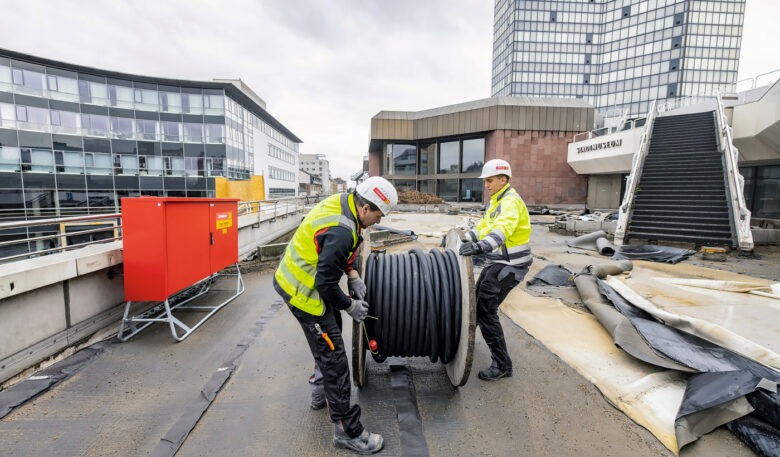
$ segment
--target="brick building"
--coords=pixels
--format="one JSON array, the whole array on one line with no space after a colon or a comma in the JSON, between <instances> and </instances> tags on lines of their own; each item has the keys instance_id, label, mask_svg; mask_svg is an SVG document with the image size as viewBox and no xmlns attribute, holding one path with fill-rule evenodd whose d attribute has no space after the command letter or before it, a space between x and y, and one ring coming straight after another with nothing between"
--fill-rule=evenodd
<instances>
[{"instance_id":1,"label":"brick building","mask_svg":"<svg viewBox=\"0 0 780 457\"><path fill-rule=\"evenodd\" d=\"M412 189L439 196L446 201L479 203L487 201L479 175L484 162L494 158L506 159L512 166L513 176L511 182L528 205L580 205L585 203L587 191L586 178L578 175L567 163L567 145L575 134L593 127L595 110L582 100L575 99L514 97L495 97L417 112L382 111L372 118L369 151L369 174L387 177L399 190Z\"/></svg>"}]
</instances>

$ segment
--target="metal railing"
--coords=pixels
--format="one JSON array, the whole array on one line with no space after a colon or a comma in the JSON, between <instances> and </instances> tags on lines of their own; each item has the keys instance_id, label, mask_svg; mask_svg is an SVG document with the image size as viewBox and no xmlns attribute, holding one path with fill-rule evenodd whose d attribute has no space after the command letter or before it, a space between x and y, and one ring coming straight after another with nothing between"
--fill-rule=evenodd
<instances>
[{"instance_id":1,"label":"metal railing","mask_svg":"<svg viewBox=\"0 0 780 457\"><path fill-rule=\"evenodd\" d=\"M36 257L43 255L62 252L95 244L111 242L121 239L121 213L111 213L59 218L17 221L0 223L0 258L0 263Z\"/></svg>"},{"instance_id":2,"label":"metal railing","mask_svg":"<svg viewBox=\"0 0 780 457\"><path fill-rule=\"evenodd\" d=\"M646 157L652 132L654 121L658 113L656 101L653 101L644 124L644 130L641 137L639 147L637 151L633 156L631 170L627 180L625 191L619 211L619 217L613 241L615 245L622 245L624 240L636 192L637 182L642 172L644 161Z\"/></svg>"},{"instance_id":3,"label":"metal railing","mask_svg":"<svg viewBox=\"0 0 780 457\"><path fill-rule=\"evenodd\" d=\"M69 217L58 217L0 222L0 263L8 263L14 261L67 251L91 245L122 240L122 213L112 213L102 214L85 214ZM253 224L273 221L280 217L284 217L301 212L305 212L307 208L328 196L324 194L283 198L270 200L239 202L238 209L239 215L256 215L257 219L252 221ZM44 212L38 212L37 217L58 216L52 208ZM24 217L24 213L17 210L11 216ZM82 212L87 210L77 209Z\"/></svg>"},{"instance_id":4,"label":"metal railing","mask_svg":"<svg viewBox=\"0 0 780 457\"><path fill-rule=\"evenodd\" d=\"M659 104L658 113L663 113L688 106L706 102L718 103L722 103L721 99L723 94L734 94L766 86L772 85L780 79L780 69L761 74L754 77L741 80L735 83L721 86L694 94L665 101Z\"/></svg>"},{"instance_id":5,"label":"metal railing","mask_svg":"<svg viewBox=\"0 0 780 457\"><path fill-rule=\"evenodd\" d=\"M263 200L243 202L239 202L238 209L239 216L255 214L259 216L260 221L271 220L301 211L308 206L315 204L328 196L327 194L318 194L316 195L310 195L294 197L286 197L277 199Z\"/></svg>"},{"instance_id":6,"label":"metal railing","mask_svg":"<svg viewBox=\"0 0 780 457\"><path fill-rule=\"evenodd\" d=\"M583 141L618 132L639 128L645 125L647 119L643 117L641 118L631 119L627 119L615 126L611 127L606 127L586 132L582 132L575 135L572 140L573 143Z\"/></svg>"},{"instance_id":7,"label":"metal railing","mask_svg":"<svg viewBox=\"0 0 780 457\"><path fill-rule=\"evenodd\" d=\"M738 248L743 251L751 251L754 246L752 234L750 227L751 213L747 208L743 194L744 178L739 172L738 163L739 151L733 144L732 128L728 124L720 93L716 97L718 107L716 114L718 125L719 143L724 159L731 210L732 219L737 237Z\"/></svg>"}]
</instances>

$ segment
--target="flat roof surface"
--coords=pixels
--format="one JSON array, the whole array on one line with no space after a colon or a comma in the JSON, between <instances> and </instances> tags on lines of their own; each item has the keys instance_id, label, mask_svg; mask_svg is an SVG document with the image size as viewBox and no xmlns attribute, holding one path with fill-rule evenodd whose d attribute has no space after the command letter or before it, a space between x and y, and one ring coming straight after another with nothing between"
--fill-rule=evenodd
<instances>
[{"instance_id":1,"label":"flat roof surface","mask_svg":"<svg viewBox=\"0 0 780 457\"><path fill-rule=\"evenodd\" d=\"M183 342L175 343L167 326L156 324L123 344L111 339L105 350L76 374L0 419L0 456L61 455L98 456L115 455L148 455L161 445L202 400L239 346L245 348L231 375L184 440L177 456L229 455L234 456L276 455L345 456L354 454L331 447L332 425L325 410L313 411L309 409L310 391L307 381L314 364L299 325L272 288L270 268L243 271L248 290L216 314ZM491 383L477 380L476 372L491 363L488 348L477 330L474 363L466 386L452 388L443 365L421 358L391 358L381 365L369 359L367 386L352 389L352 399L361 405L365 427L385 437L383 456L401 456L405 445L395 401L399 389L392 384L390 364L410 368L423 432L430 456L617 456L652 457L673 455L654 436L609 404L596 387L502 313L501 319L514 365L514 377ZM526 281L547 264L563 264L574 271L598 258L570 251L563 241L570 238L546 230L553 216L532 216L534 230L531 243L536 259ZM385 225L432 236L421 236L417 243L426 250L438 245L437 232L464 221L461 215L394 213L381 221ZM721 427L681 450L681 457L724 455L747 457L754 453ZM778 278L780 248L770 246L760 259L731 259L723 264L692 259L692 263ZM351 318L344 316L347 355L351 362ZM213 291L203 298L218 304L228 292ZM395 245L394 250L408 249L407 245Z\"/></svg>"}]
</instances>

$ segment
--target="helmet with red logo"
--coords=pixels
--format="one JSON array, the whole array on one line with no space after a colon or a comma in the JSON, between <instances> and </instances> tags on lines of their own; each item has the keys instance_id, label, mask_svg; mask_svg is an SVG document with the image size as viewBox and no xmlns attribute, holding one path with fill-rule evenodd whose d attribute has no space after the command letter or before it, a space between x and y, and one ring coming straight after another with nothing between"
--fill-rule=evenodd
<instances>
[{"instance_id":1,"label":"helmet with red logo","mask_svg":"<svg viewBox=\"0 0 780 457\"><path fill-rule=\"evenodd\" d=\"M511 178L512 174L510 165L507 161L500 159L492 159L485 163L483 167L482 172L479 178L483 179L489 177L501 175L505 175Z\"/></svg>"},{"instance_id":2,"label":"helmet with red logo","mask_svg":"<svg viewBox=\"0 0 780 457\"><path fill-rule=\"evenodd\" d=\"M398 202L398 195L396 190L392 184L387 180L381 177L375 176L368 178L356 186L356 193L365 199L377 206L384 216L387 216L389 213Z\"/></svg>"}]
</instances>

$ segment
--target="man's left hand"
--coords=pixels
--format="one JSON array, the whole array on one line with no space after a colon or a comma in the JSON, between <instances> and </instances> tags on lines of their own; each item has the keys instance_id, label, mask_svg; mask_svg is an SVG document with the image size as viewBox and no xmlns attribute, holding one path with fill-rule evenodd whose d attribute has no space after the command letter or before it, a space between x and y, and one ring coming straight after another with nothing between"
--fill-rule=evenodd
<instances>
[{"instance_id":1,"label":"man's left hand","mask_svg":"<svg viewBox=\"0 0 780 457\"><path fill-rule=\"evenodd\" d=\"M350 293L353 297L361 300L365 299L367 291L366 285L360 277L361 276L356 276L348 279L348 288Z\"/></svg>"}]
</instances>

